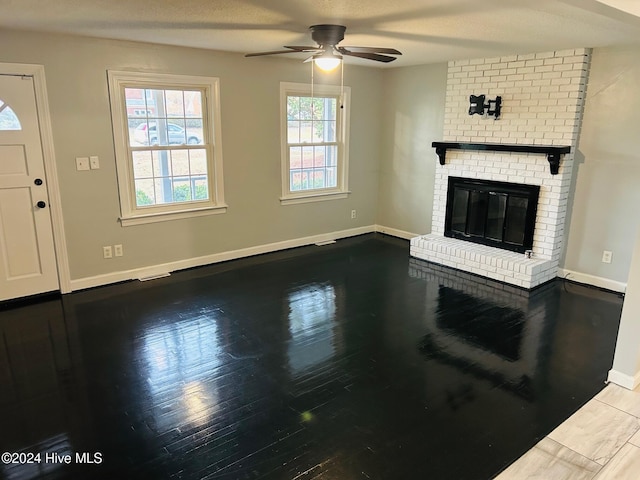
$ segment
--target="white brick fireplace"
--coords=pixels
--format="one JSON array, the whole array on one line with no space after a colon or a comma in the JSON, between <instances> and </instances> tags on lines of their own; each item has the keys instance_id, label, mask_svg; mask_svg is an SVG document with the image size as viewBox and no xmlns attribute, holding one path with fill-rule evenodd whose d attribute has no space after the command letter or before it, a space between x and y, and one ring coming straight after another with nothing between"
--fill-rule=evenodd
<instances>
[{"instance_id":1,"label":"white brick fireplace","mask_svg":"<svg viewBox=\"0 0 640 480\"><path fill-rule=\"evenodd\" d=\"M579 134L590 59L590 50L581 48L546 53L457 61L449 62L444 125L444 142L561 146L571 146L571 152L562 156L558 174L552 176L546 154L540 154L461 150L447 150L446 165L436 165L436 173L431 233L411 239L411 256L529 289L556 277L563 245L565 221L572 176L573 160ZM522 254L443 236L449 176L536 185L540 188L531 259ZM488 100L502 96L502 113L499 119L468 114L469 97L485 94Z\"/></svg>"}]
</instances>

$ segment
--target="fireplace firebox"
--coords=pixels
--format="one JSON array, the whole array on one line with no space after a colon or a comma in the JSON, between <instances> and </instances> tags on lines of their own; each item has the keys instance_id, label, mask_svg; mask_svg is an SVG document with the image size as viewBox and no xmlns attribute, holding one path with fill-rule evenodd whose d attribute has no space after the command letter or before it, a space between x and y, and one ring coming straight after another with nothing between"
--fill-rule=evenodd
<instances>
[{"instance_id":1,"label":"fireplace firebox","mask_svg":"<svg viewBox=\"0 0 640 480\"><path fill-rule=\"evenodd\" d=\"M540 187L536 185L509 183L449 176L445 223L445 236L522 253L532 248L539 193Z\"/></svg>"}]
</instances>

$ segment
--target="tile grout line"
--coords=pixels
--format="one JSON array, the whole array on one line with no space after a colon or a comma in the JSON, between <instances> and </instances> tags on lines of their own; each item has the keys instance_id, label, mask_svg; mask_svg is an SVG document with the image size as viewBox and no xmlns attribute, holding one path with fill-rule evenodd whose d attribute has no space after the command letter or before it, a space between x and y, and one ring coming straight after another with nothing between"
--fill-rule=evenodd
<instances>
[{"instance_id":1,"label":"tile grout line","mask_svg":"<svg viewBox=\"0 0 640 480\"><path fill-rule=\"evenodd\" d=\"M602 469L606 466L606 462L604 465L590 458L579 452L578 452L562 443L547 436L546 439L550 440L564 448L570 451L594 464L598 465L599 468L592 478L593 478L600 473ZM559 459L558 455L554 455L554 458Z\"/></svg>"},{"instance_id":2,"label":"tile grout line","mask_svg":"<svg viewBox=\"0 0 640 480\"><path fill-rule=\"evenodd\" d=\"M618 407L605 402L594 397L594 398L591 399L594 400L604 405L606 405L618 411L633 417L640 422L640 421L640 417L624 410ZM638 425L640 431L640 423ZM632 436L635 435L636 431Z\"/></svg>"}]
</instances>

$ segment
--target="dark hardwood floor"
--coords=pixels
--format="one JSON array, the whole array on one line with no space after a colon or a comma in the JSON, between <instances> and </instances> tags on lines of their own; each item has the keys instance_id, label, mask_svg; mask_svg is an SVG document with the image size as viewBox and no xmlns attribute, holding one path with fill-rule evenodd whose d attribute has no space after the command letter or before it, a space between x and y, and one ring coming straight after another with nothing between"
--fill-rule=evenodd
<instances>
[{"instance_id":1,"label":"dark hardwood floor","mask_svg":"<svg viewBox=\"0 0 640 480\"><path fill-rule=\"evenodd\" d=\"M109 286L0 310L0 452L42 455L36 462L0 464L0 475L10 479L52 478L293 479L490 479L601 390L612 361L622 301L617 295L558 280L529 292L409 258L407 241L371 234L320 247L312 246L175 273L169 278ZM68 453L71 464L60 463Z\"/></svg>"}]
</instances>

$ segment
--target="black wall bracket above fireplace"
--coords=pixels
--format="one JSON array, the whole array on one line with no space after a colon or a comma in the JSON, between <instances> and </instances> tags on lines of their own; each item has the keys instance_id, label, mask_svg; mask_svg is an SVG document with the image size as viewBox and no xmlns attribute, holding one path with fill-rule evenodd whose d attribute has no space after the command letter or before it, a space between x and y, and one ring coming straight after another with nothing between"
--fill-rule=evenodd
<instances>
[{"instance_id":1,"label":"black wall bracket above fireplace","mask_svg":"<svg viewBox=\"0 0 640 480\"><path fill-rule=\"evenodd\" d=\"M433 142L431 147L434 147L439 158L440 165L445 165L446 155L447 150L457 149L458 150L468 150L491 151L504 152L523 153L546 154L550 167L550 173L554 175L558 174L561 155L571 152L571 146L530 145L514 144L476 143L444 142Z\"/></svg>"}]
</instances>

